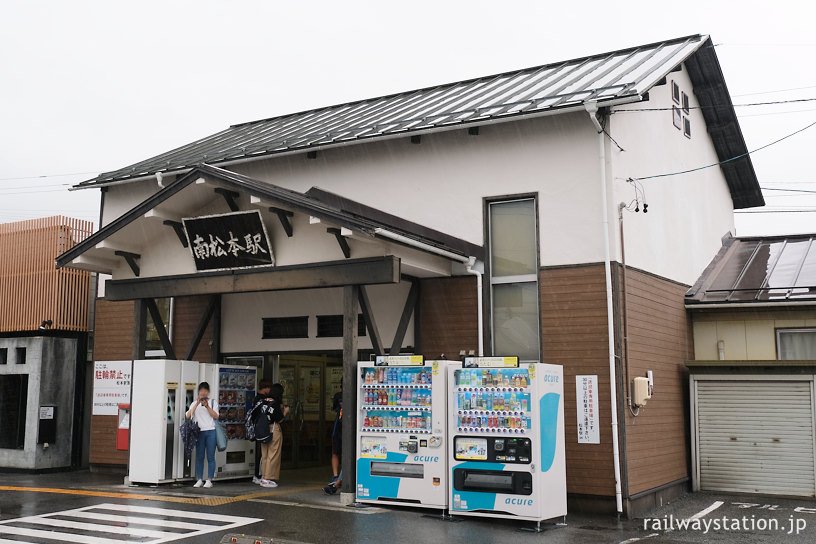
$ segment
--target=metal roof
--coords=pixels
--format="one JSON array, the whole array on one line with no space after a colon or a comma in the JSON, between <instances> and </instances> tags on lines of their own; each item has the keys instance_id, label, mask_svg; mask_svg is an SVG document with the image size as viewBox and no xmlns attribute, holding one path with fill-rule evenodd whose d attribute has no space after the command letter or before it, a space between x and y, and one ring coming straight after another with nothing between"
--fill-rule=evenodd
<instances>
[{"instance_id":1,"label":"metal roof","mask_svg":"<svg viewBox=\"0 0 816 544\"><path fill-rule=\"evenodd\" d=\"M816 301L816 234L798 236L727 239L721 250L692 289L686 295L686 305L698 305L732 303L736 306L741 303L766 303L800 301Z\"/></svg>"},{"instance_id":2,"label":"metal roof","mask_svg":"<svg viewBox=\"0 0 816 544\"><path fill-rule=\"evenodd\" d=\"M327 107L231 126L225 130L154 157L114 171L103 173L94 179L81 183L78 187L92 186L139 178L160 172L167 173L183 171L201 163L218 164L289 152L334 146L362 140L448 129L471 124L479 124L578 108L588 101L597 101L600 106L639 101L644 93L709 40L705 35L694 35L681 38L479 78Z\"/></svg>"},{"instance_id":3,"label":"metal roof","mask_svg":"<svg viewBox=\"0 0 816 544\"><path fill-rule=\"evenodd\" d=\"M450 254L484 259L484 251L482 247L400 218L385 214L330 193L316 189L304 194L223 169L205 165L200 165L152 195L55 259L58 268L69 265L72 261L115 233L142 217L147 212L194 183L201 176L221 186L261 198L263 202L274 202L292 211L310 215L373 237L379 237L382 229ZM394 242L393 238L382 236L385 241Z\"/></svg>"}]
</instances>

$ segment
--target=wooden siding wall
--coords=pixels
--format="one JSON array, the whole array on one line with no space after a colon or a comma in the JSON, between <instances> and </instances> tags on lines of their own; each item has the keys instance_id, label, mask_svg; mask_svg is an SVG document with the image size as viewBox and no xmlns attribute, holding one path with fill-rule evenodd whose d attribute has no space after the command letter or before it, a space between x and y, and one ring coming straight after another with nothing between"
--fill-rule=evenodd
<instances>
[{"instance_id":1,"label":"wooden siding wall","mask_svg":"<svg viewBox=\"0 0 816 544\"><path fill-rule=\"evenodd\" d=\"M131 360L133 353L134 301L113 302L97 298L94 337L94 359L99 361L114 360ZM89 462L96 465L127 465L129 452L117 450L115 442L118 416L92 415L91 420Z\"/></svg>"},{"instance_id":2,"label":"wooden siding wall","mask_svg":"<svg viewBox=\"0 0 816 544\"><path fill-rule=\"evenodd\" d=\"M653 371L655 386L653 397L640 411L638 417L634 417L626 410L626 453L628 468L629 495L636 494L689 476L688 455L688 374L684 362L693 357L691 323L684 306L684 295L688 287L629 268L626 273L626 302L628 321L630 383L635 376L645 376L648 370Z\"/></svg>"},{"instance_id":3,"label":"wooden siding wall","mask_svg":"<svg viewBox=\"0 0 816 544\"><path fill-rule=\"evenodd\" d=\"M43 321L52 320L51 330L87 331L89 327L89 300L90 272L70 269L56 269L55 258L91 234L93 229L92 222L58 216L0 225L0 332L36 331Z\"/></svg>"},{"instance_id":4,"label":"wooden siding wall","mask_svg":"<svg viewBox=\"0 0 816 544\"><path fill-rule=\"evenodd\" d=\"M202 317L206 311L209 303L209 297L205 296L198 297L178 297L174 298L172 342L177 358L183 358L198 327ZM214 320L211 319L195 353L192 360L204 363L212 362L211 342L213 338Z\"/></svg>"},{"instance_id":5,"label":"wooden siding wall","mask_svg":"<svg viewBox=\"0 0 816 544\"><path fill-rule=\"evenodd\" d=\"M606 294L604 268L601 264L577 267L544 269L540 273L542 362L563 365L564 371L564 393L567 481L567 491L572 494L614 496L615 488L612 454L612 436L611 427ZM598 375L599 401L600 444L577 444L577 416L575 375Z\"/></svg>"},{"instance_id":6,"label":"wooden siding wall","mask_svg":"<svg viewBox=\"0 0 816 544\"><path fill-rule=\"evenodd\" d=\"M420 333L421 351L426 358L436 358L443 354L449 359L459 359L460 350L478 350L477 298L475 277L458 277L456 278L437 278L421 280L420 297Z\"/></svg>"}]
</instances>

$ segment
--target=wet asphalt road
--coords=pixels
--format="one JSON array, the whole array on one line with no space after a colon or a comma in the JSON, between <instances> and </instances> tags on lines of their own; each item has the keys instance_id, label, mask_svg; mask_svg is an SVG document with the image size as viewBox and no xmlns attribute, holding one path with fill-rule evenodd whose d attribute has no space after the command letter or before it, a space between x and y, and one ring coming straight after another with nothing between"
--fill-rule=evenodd
<instances>
[{"instance_id":1,"label":"wet asphalt road","mask_svg":"<svg viewBox=\"0 0 816 544\"><path fill-rule=\"evenodd\" d=\"M503 520L465 518L457 523L432 518L434 513L408 508L353 508L340 506L338 497L325 497L314 478L267 491L246 482L224 482L207 491L188 487L125 488L119 477L82 473L63 475L0 475L0 541L48 543L67 541L85 542L91 535L116 541L218 543L224 535L241 533L290 542L339 544L396 542L499 543L529 542L625 544L728 542L740 543L800 543L816 541L816 502L805 500L747 498L717 494L690 494L657 510L649 519L617 520L615 516L570 514L565 525L546 524L544 533L519 532L519 527L531 525ZM117 527L136 527L145 533L136 540L122 540L128 537L109 533ZM74 494L14 489L31 487L67 490ZM671 520L687 521L688 527L669 527ZM140 498L126 498L135 492Z\"/></svg>"}]
</instances>

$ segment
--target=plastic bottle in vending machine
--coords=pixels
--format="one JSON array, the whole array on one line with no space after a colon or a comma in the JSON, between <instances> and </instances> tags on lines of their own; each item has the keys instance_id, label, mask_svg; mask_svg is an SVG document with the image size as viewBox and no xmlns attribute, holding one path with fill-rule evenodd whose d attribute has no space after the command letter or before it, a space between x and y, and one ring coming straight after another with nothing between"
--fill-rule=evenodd
<instances>
[{"instance_id":1,"label":"plastic bottle in vending machine","mask_svg":"<svg viewBox=\"0 0 816 544\"><path fill-rule=\"evenodd\" d=\"M521 410L525 412L529 411L528 410L528 399L526 395L522 397L521 404Z\"/></svg>"}]
</instances>

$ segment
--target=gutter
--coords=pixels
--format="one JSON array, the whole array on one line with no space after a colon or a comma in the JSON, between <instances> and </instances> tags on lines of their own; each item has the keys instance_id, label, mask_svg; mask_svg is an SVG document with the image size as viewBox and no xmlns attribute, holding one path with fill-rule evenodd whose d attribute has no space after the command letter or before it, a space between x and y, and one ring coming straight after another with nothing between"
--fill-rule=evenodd
<instances>
[{"instance_id":1,"label":"gutter","mask_svg":"<svg viewBox=\"0 0 816 544\"><path fill-rule=\"evenodd\" d=\"M374 234L394 241L409 246L447 258L465 265L468 274L476 276L477 282L477 307L478 355L483 357L484 347L483 306L483 272L477 269L476 265L478 261L475 256L464 256L418 241L406 236L381 228L375 228Z\"/></svg>"},{"instance_id":2,"label":"gutter","mask_svg":"<svg viewBox=\"0 0 816 544\"><path fill-rule=\"evenodd\" d=\"M583 104L598 134L599 148L600 184L602 211L602 220L604 248L604 259L606 294L609 363L611 420L613 448L613 466L614 470L616 509L619 515L623 512L622 503L621 469L618 427L616 357L614 319L613 291L612 286L609 220L607 190L605 144L604 133L597 116L598 110L598 103L594 101Z\"/></svg>"},{"instance_id":3,"label":"gutter","mask_svg":"<svg viewBox=\"0 0 816 544\"><path fill-rule=\"evenodd\" d=\"M745 303L711 303L689 304L685 304L685 308L689 310L723 309L738 310L742 308L796 307L811 306L816 306L816 300L811 300L807 301L791 301L769 302Z\"/></svg>"}]
</instances>

